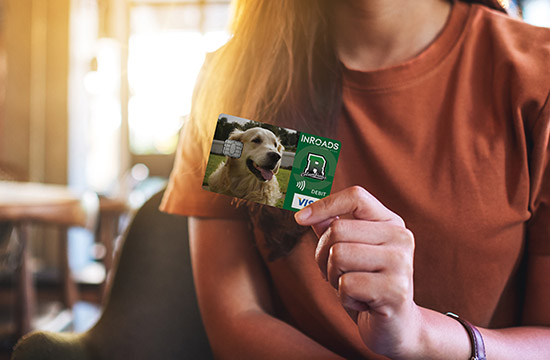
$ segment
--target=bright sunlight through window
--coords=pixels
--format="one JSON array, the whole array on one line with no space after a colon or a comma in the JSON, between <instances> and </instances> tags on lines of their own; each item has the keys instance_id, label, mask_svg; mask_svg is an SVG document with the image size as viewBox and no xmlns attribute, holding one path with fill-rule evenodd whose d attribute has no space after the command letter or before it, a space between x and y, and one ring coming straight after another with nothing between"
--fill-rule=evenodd
<instances>
[{"instance_id":1,"label":"bright sunlight through window","mask_svg":"<svg viewBox=\"0 0 550 360\"><path fill-rule=\"evenodd\" d=\"M223 45L230 37L224 29L227 22L228 6L217 5L212 7L207 6L202 9L195 7L164 9L163 13L152 7L137 7L132 15L132 30L129 42L128 77L130 92L128 109L131 151L136 154L172 154L177 146L178 132L184 119L190 112L192 95L195 82L207 52L211 52ZM199 17L201 11L206 12Z\"/></svg>"}]
</instances>

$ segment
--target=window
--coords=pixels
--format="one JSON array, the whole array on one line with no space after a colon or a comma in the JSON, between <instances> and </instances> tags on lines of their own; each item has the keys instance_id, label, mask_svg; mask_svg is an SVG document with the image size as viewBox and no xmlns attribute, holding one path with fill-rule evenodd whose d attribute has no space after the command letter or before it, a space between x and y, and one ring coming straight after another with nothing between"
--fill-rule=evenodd
<instances>
[{"instance_id":1,"label":"window","mask_svg":"<svg viewBox=\"0 0 550 360\"><path fill-rule=\"evenodd\" d=\"M546 27L550 27L550 0L522 0L523 10L523 16L525 21L531 24L538 26Z\"/></svg>"},{"instance_id":2,"label":"window","mask_svg":"<svg viewBox=\"0 0 550 360\"><path fill-rule=\"evenodd\" d=\"M207 52L213 51L225 43L230 37L226 29L229 16L229 1L186 0L182 1L135 0L130 2L129 13L128 74L129 90L128 109L129 143L131 152L136 155L159 154L172 154L177 144L178 132L185 118L190 112L192 93L196 79Z\"/></svg>"}]
</instances>

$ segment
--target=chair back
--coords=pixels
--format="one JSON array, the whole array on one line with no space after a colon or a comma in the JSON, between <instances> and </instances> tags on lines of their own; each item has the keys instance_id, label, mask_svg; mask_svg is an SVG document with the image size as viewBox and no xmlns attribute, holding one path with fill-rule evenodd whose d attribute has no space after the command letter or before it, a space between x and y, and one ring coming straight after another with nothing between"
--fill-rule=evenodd
<instances>
[{"instance_id":1,"label":"chair back","mask_svg":"<svg viewBox=\"0 0 550 360\"><path fill-rule=\"evenodd\" d=\"M135 216L126 236L118 262L115 266L115 274L103 315L94 328L90 330L87 336L95 358L115 360L140 359L208 359L213 358L201 319L195 294L189 252L187 218L163 213L158 210L163 191L148 200Z\"/></svg>"}]
</instances>

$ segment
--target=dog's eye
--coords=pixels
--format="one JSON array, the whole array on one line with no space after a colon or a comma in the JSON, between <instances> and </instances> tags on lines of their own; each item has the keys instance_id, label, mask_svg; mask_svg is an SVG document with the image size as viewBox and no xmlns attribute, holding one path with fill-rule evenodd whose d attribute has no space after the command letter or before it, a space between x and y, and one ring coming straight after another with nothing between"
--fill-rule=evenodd
<instances>
[{"instance_id":1,"label":"dog's eye","mask_svg":"<svg viewBox=\"0 0 550 360\"><path fill-rule=\"evenodd\" d=\"M260 144L262 141L260 138L254 138L256 139L250 140L254 143Z\"/></svg>"}]
</instances>

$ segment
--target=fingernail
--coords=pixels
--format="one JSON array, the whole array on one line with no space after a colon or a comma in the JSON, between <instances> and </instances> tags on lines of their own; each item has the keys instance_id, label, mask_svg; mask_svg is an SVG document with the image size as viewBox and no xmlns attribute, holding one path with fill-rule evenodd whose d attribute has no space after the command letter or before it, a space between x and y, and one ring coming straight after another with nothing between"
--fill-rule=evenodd
<instances>
[{"instance_id":1,"label":"fingernail","mask_svg":"<svg viewBox=\"0 0 550 360\"><path fill-rule=\"evenodd\" d=\"M307 207L306 207L295 214L295 218L297 222L302 222L306 220L310 217L311 213L311 209Z\"/></svg>"}]
</instances>

